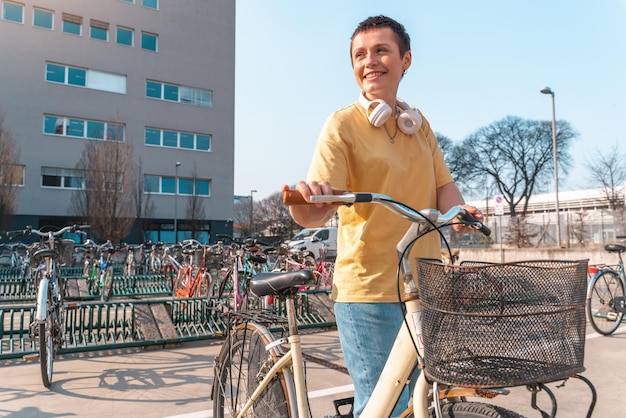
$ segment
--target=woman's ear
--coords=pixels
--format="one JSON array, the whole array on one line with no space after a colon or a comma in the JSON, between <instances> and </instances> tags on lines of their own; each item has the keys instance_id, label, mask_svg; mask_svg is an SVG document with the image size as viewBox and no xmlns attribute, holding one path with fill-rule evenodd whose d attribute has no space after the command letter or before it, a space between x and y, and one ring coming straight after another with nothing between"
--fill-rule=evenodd
<instances>
[{"instance_id":1,"label":"woman's ear","mask_svg":"<svg viewBox=\"0 0 626 418\"><path fill-rule=\"evenodd\" d=\"M403 58L403 70L406 71L411 66L412 60L412 53L410 50L406 52Z\"/></svg>"}]
</instances>

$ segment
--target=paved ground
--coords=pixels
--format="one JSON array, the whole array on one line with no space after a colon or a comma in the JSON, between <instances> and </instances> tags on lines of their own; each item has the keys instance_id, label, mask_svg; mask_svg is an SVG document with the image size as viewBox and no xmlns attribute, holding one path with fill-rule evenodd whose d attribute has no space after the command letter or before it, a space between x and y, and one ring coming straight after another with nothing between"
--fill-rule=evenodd
<instances>
[{"instance_id":1,"label":"paved ground","mask_svg":"<svg viewBox=\"0 0 626 418\"><path fill-rule=\"evenodd\" d=\"M54 381L49 391L41 385L38 362L28 363L21 360L0 361L0 417L170 417L189 418L212 417L209 395L212 379L212 362L219 349L220 340L189 343L175 348L152 350L133 349L64 355L55 362ZM626 342L626 325L614 337L600 337L588 331L585 363L588 370L583 374L594 383L598 393L598 402L594 417L625 417L623 391L626 384L626 366L623 355ZM313 417L320 418L333 413L332 400L351 395L351 382L348 375L308 362L307 371ZM569 381L563 389L555 389L559 404L558 417L583 417L591 394L579 381ZM303 336L305 351L343 365L336 330L331 329L318 332L309 332ZM501 403L530 417L540 417L539 413L530 408L529 393L521 387L507 397L501 397Z\"/></svg>"}]
</instances>

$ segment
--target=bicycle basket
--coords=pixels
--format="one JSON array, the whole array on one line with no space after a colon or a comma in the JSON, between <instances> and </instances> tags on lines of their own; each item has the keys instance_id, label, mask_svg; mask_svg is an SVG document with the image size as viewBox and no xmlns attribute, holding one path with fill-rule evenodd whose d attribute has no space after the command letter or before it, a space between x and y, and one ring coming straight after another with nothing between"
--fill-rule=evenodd
<instances>
[{"instance_id":1,"label":"bicycle basket","mask_svg":"<svg viewBox=\"0 0 626 418\"><path fill-rule=\"evenodd\" d=\"M585 332L585 305L587 260L575 261L529 261L501 264L466 262L461 265L445 265L433 260L417 259L418 282L423 313L423 333L425 349L425 371L436 381L453 385L473 387L490 387L517 386L540 382L550 382L566 378L583 371Z\"/></svg>"}]
</instances>

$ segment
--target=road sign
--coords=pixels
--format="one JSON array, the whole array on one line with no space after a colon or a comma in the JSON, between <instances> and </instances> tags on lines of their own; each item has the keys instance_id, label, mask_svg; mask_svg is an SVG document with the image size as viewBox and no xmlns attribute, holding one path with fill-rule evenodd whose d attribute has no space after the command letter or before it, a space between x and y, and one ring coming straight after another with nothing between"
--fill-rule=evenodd
<instances>
[{"instance_id":1,"label":"road sign","mask_svg":"<svg viewBox=\"0 0 626 418\"><path fill-rule=\"evenodd\" d=\"M504 213L504 199L503 195L496 195L494 199L495 203L495 215L503 215Z\"/></svg>"}]
</instances>

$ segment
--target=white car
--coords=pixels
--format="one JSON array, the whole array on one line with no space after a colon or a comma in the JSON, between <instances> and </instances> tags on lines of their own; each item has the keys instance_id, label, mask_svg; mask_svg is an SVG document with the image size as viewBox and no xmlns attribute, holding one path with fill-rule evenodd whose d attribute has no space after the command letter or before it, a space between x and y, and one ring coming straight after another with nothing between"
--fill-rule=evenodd
<instances>
[{"instance_id":1,"label":"white car","mask_svg":"<svg viewBox=\"0 0 626 418\"><path fill-rule=\"evenodd\" d=\"M320 228L305 228L295 235L288 243L290 248L299 250L310 253L317 259L321 258L322 255L322 251L326 250L326 257L335 257L337 249L337 227L322 227Z\"/></svg>"}]
</instances>

